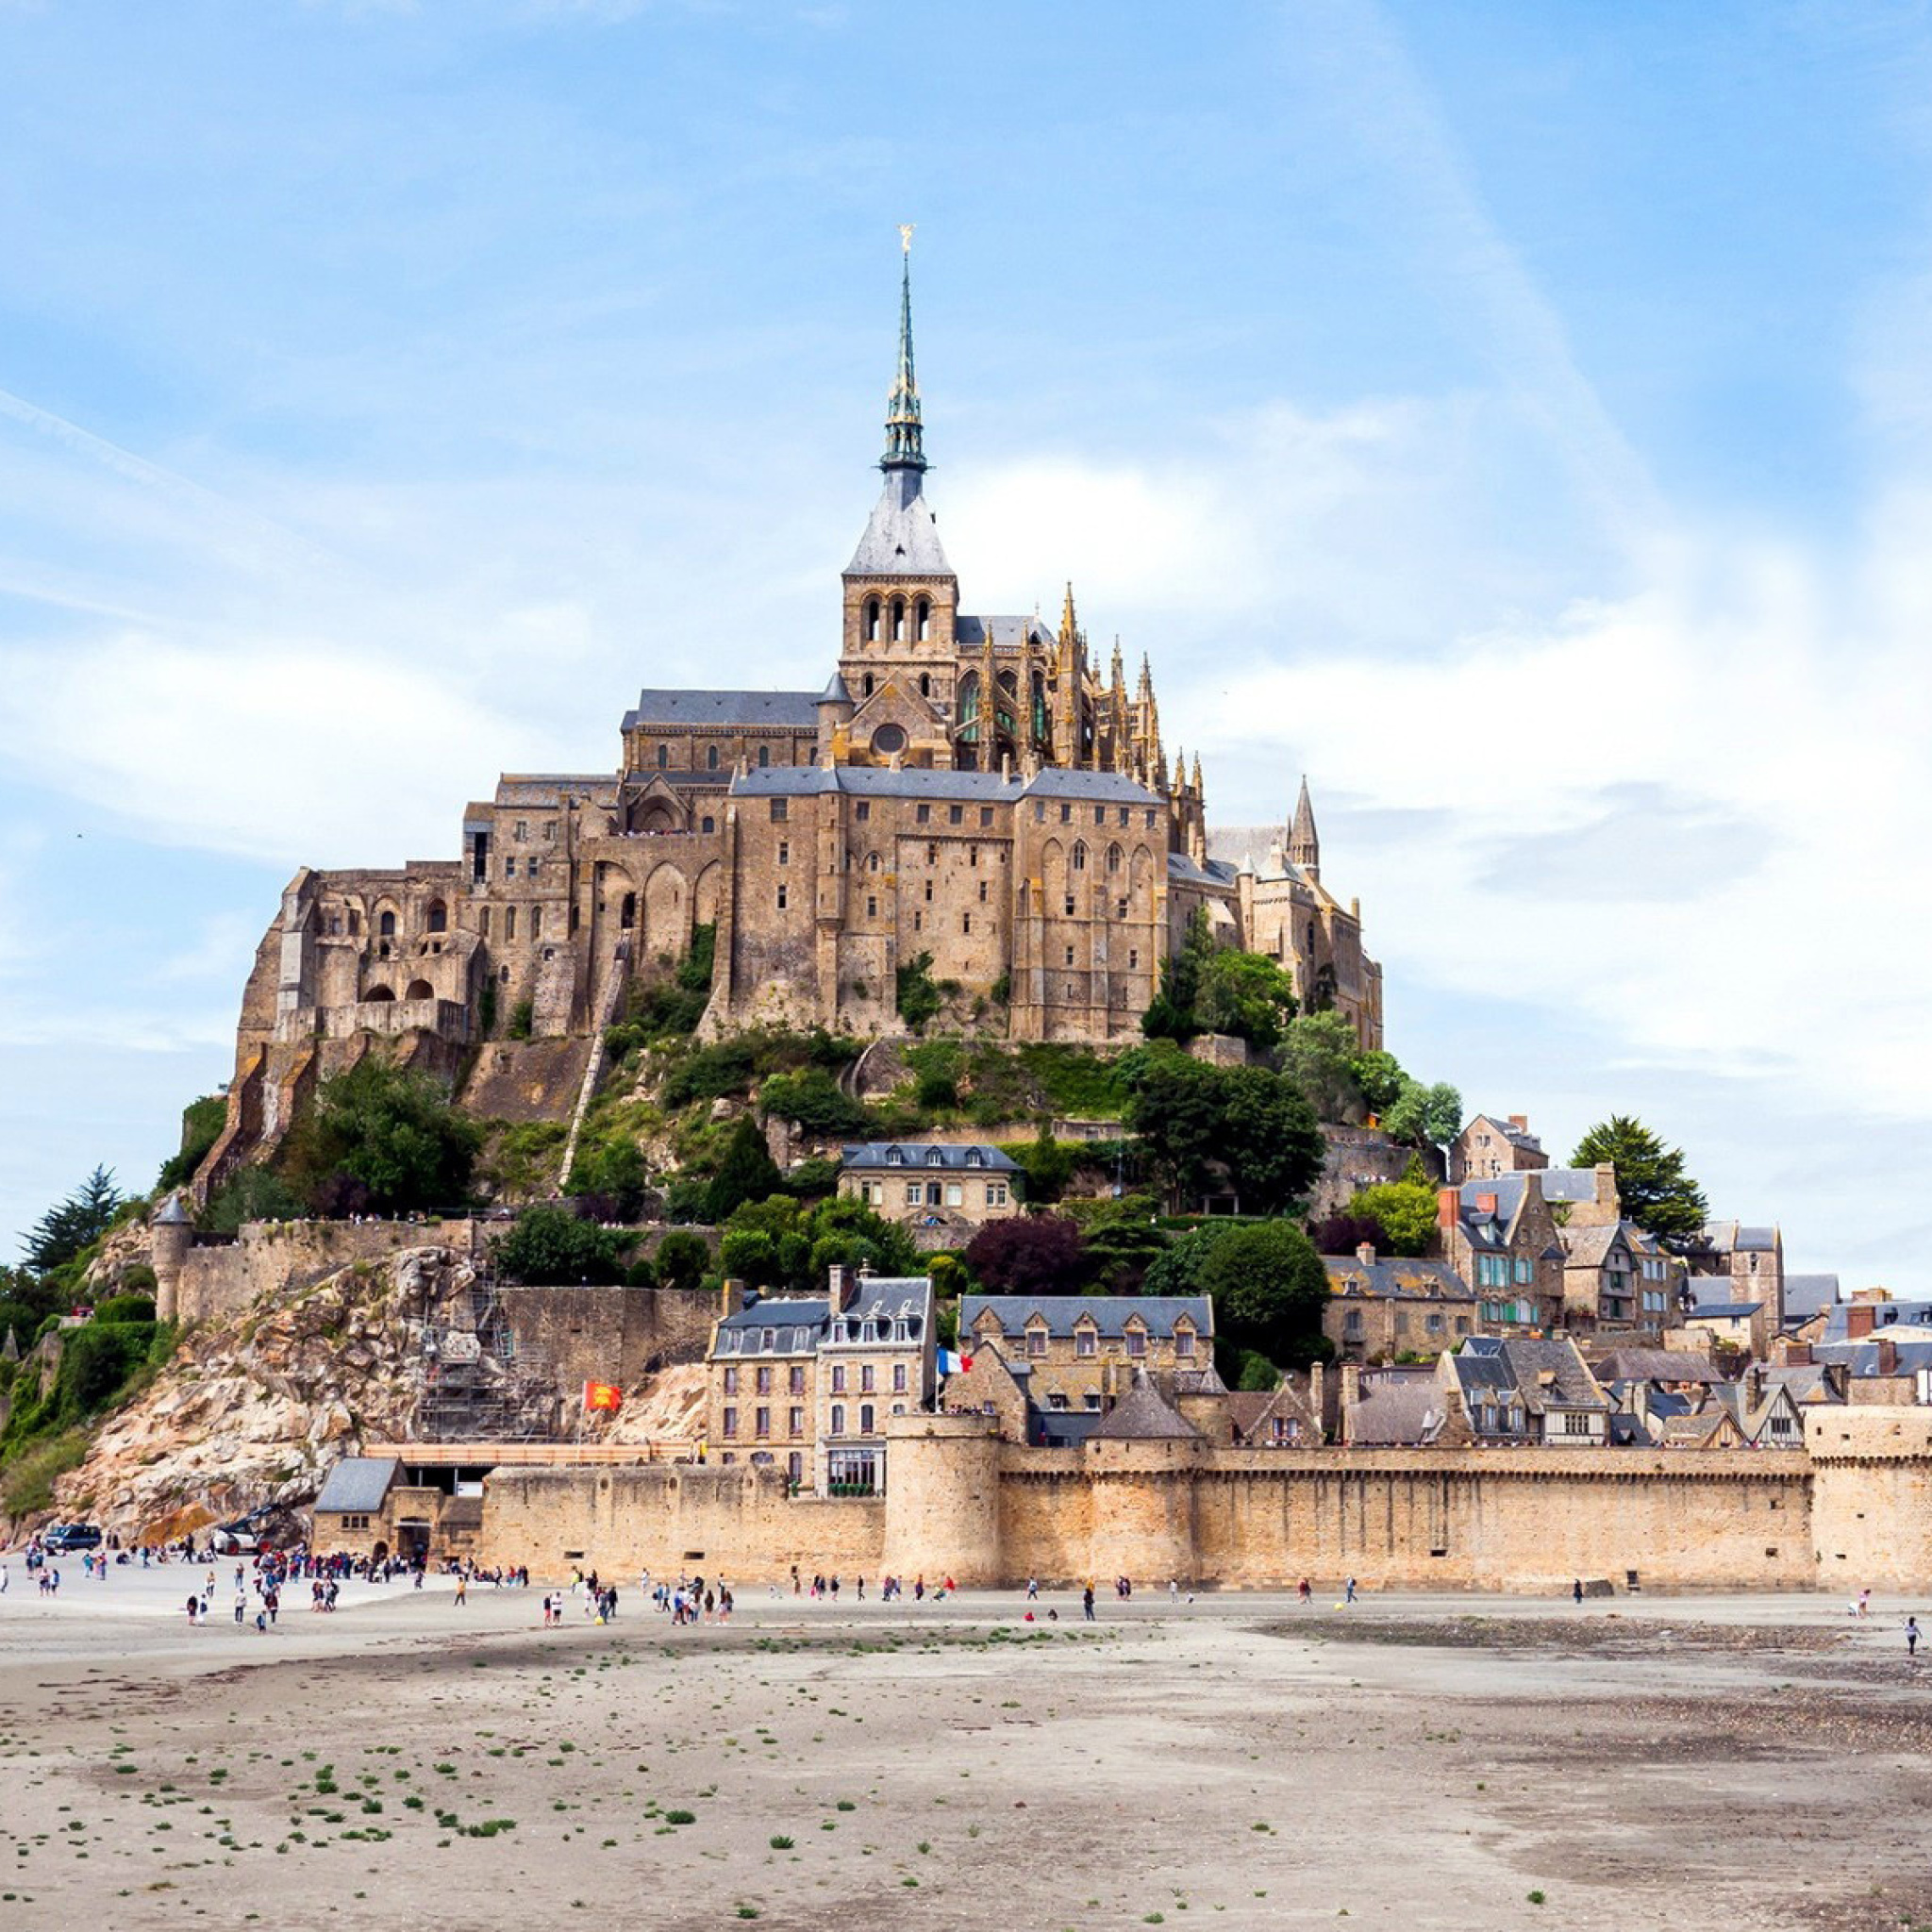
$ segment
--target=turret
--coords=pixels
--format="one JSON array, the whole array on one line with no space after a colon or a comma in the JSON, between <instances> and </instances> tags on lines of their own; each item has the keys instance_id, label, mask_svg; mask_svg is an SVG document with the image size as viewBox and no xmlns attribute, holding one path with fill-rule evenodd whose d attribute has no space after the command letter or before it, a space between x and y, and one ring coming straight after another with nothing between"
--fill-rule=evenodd
<instances>
[{"instance_id":1,"label":"turret","mask_svg":"<svg viewBox=\"0 0 1932 1932\"><path fill-rule=\"evenodd\" d=\"M1319 882L1320 861L1319 841L1307 779L1304 774L1288 843L1288 858L1290 862L1307 874L1311 881Z\"/></svg>"}]
</instances>

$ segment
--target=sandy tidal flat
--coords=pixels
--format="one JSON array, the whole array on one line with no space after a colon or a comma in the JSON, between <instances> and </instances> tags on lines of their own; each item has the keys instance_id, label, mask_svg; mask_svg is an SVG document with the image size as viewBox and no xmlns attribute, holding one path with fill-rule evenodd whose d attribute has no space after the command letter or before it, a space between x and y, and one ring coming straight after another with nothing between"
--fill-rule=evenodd
<instances>
[{"instance_id":1,"label":"sandy tidal flat","mask_svg":"<svg viewBox=\"0 0 1932 1932\"><path fill-rule=\"evenodd\" d=\"M1265 1597L1103 1599L1096 1626L1058 1596L1059 1624L1024 1624L1018 1593L915 1606L745 1599L731 1627L676 1630L630 1592L614 1626L540 1627L541 1593L357 1589L332 1618L294 1607L269 1637L225 1624L192 1632L176 1609L189 1572L69 1581L52 1605L25 1591L16 1566L0 1624L0 1914L57 1924L554 1926L633 1919L660 1927L1034 1927L1144 1925L1641 1928L1696 1924L1878 1932L1932 1925L1932 1664L1907 1669L1899 1605L1855 1624L1824 1599L1681 1600L1573 1607L1455 1598L1374 1598L1345 1612Z\"/></svg>"}]
</instances>

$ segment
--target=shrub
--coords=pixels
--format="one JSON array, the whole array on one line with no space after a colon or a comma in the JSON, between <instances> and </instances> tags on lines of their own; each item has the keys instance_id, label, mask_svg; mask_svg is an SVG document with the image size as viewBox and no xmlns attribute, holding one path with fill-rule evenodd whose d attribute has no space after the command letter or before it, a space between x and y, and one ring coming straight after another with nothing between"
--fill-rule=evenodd
<instances>
[{"instance_id":1,"label":"shrub","mask_svg":"<svg viewBox=\"0 0 1932 1932\"><path fill-rule=\"evenodd\" d=\"M759 1094L759 1106L764 1116L796 1123L805 1133L823 1138L861 1136L867 1132L871 1122L865 1107L841 1090L833 1076L822 1067L811 1066L794 1074L776 1074L765 1081Z\"/></svg>"},{"instance_id":2,"label":"shrub","mask_svg":"<svg viewBox=\"0 0 1932 1932\"><path fill-rule=\"evenodd\" d=\"M566 1191L587 1199L600 1218L622 1221L634 1220L643 1203L647 1176L643 1155L634 1141L620 1136L579 1151L566 1182Z\"/></svg>"},{"instance_id":3,"label":"shrub","mask_svg":"<svg viewBox=\"0 0 1932 1932\"><path fill-rule=\"evenodd\" d=\"M932 954L922 952L896 969L896 1006L900 1018L914 1033L921 1032L941 1009L942 992L931 974Z\"/></svg>"},{"instance_id":4,"label":"shrub","mask_svg":"<svg viewBox=\"0 0 1932 1932\"><path fill-rule=\"evenodd\" d=\"M724 1222L743 1202L761 1200L779 1191L782 1179L756 1123L745 1117L735 1123L718 1170L711 1182L708 1197L708 1219L716 1224Z\"/></svg>"},{"instance_id":5,"label":"shrub","mask_svg":"<svg viewBox=\"0 0 1932 1932\"><path fill-rule=\"evenodd\" d=\"M156 1319L156 1304L150 1295L123 1291L107 1298L96 1307L93 1319L99 1324L138 1323L152 1324Z\"/></svg>"},{"instance_id":6,"label":"shrub","mask_svg":"<svg viewBox=\"0 0 1932 1932\"><path fill-rule=\"evenodd\" d=\"M225 1094L211 1094L193 1100L183 1111L179 1151L161 1165L157 1181L157 1191L167 1191L185 1185L193 1176L226 1125L227 1102Z\"/></svg>"},{"instance_id":7,"label":"shrub","mask_svg":"<svg viewBox=\"0 0 1932 1932\"><path fill-rule=\"evenodd\" d=\"M89 1439L85 1430L75 1428L27 1449L13 1459L0 1482L0 1501L4 1501L6 1514L15 1519L50 1508L53 1503L53 1487L58 1477L79 1467L88 1454Z\"/></svg>"},{"instance_id":8,"label":"shrub","mask_svg":"<svg viewBox=\"0 0 1932 1932\"><path fill-rule=\"evenodd\" d=\"M292 1185L308 1188L311 1205L321 1211L339 1209L344 1196L360 1190L373 1210L392 1215L449 1209L464 1204L484 1130L455 1108L447 1084L423 1073L371 1057L320 1085L311 1113L298 1125L285 1171Z\"/></svg>"},{"instance_id":9,"label":"shrub","mask_svg":"<svg viewBox=\"0 0 1932 1932\"><path fill-rule=\"evenodd\" d=\"M675 1231L666 1235L657 1250L655 1259L660 1282L666 1287L691 1288L697 1287L711 1268L711 1251L702 1237L686 1231Z\"/></svg>"},{"instance_id":10,"label":"shrub","mask_svg":"<svg viewBox=\"0 0 1932 1932\"><path fill-rule=\"evenodd\" d=\"M528 1041L532 1035L534 1020L534 1008L532 999L526 998L514 1003L506 1030L508 1037L513 1041Z\"/></svg>"},{"instance_id":11,"label":"shrub","mask_svg":"<svg viewBox=\"0 0 1932 1932\"><path fill-rule=\"evenodd\" d=\"M525 1210L509 1232L495 1242L494 1256L498 1269L510 1280L530 1285L558 1285L575 1283L611 1284L623 1278L625 1255L633 1238L621 1230L606 1229L558 1208L539 1207Z\"/></svg>"},{"instance_id":12,"label":"shrub","mask_svg":"<svg viewBox=\"0 0 1932 1932\"><path fill-rule=\"evenodd\" d=\"M264 1166L245 1165L233 1172L214 1192L199 1219L203 1229L217 1234L235 1234L245 1222L289 1220L304 1214L306 1205L300 1195L278 1174Z\"/></svg>"},{"instance_id":13,"label":"shrub","mask_svg":"<svg viewBox=\"0 0 1932 1932\"><path fill-rule=\"evenodd\" d=\"M1084 1241L1074 1222L1056 1216L1030 1216L989 1223L980 1228L964 1252L965 1263L989 1291L1013 1293L1076 1291L1088 1280L1089 1267Z\"/></svg>"}]
</instances>

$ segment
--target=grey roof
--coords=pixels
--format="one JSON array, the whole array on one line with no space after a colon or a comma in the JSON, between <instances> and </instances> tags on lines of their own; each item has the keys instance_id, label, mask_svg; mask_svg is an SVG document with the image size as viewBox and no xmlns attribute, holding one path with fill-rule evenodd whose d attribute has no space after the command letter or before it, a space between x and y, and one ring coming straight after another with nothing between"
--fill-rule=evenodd
<instances>
[{"instance_id":1,"label":"grey roof","mask_svg":"<svg viewBox=\"0 0 1932 1932\"><path fill-rule=\"evenodd\" d=\"M841 1150L841 1164L847 1168L931 1168L959 1171L1018 1172L1017 1163L998 1147L981 1143L966 1144L911 1141L846 1144Z\"/></svg>"},{"instance_id":2,"label":"grey roof","mask_svg":"<svg viewBox=\"0 0 1932 1932\"><path fill-rule=\"evenodd\" d=\"M1432 1260L1380 1257L1371 1264L1352 1256L1322 1257L1333 1291L1339 1293L1356 1293L1373 1297L1474 1298L1470 1288L1449 1264Z\"/></svg>"},{"instance_id":3,"label":"grey roof","mask_svg":"<svg viewBox=\"0 0 1932 1932\"><path fill-rule=\"evenodd\" d=\"M1156 808L1162 803L1157 793L1118 774L1050 769L1027 778L992 772L841 765L829 769L814 765L756 769L734 776L729 789L735 797L798 796L836 791L858 795L969 800L989 803L1032 798L1077 799L1094 803Z\"/></svg>"},{"instance_id":4,"label":"grey roof","mask_svg":"<svg viewBox=\"0 0 1932 1932\"><path fill-rule=\"evenodd\" d=\"M717 1349L719 1353L788 1355L815 1353L829 1320L828 1303L824 1297L774 1297L754 1300L718 1324ZM768 1346L761 1339L768 1330L774 1338Z\"/></svg>"},{"instance_id":5,"label":"grey roof","mask_svg":"<svg viewBox=\"0 0 1932 1932\"><path fill-rule=\"evenodd\" d=\"M1741 1320L1758 1312L1765 1306L1760 1302L1731 1302L1702 1303L1693 1307L1687 1319L1690 1321L1708 1320Z\"/></svg>"},{"instance_id":6,"label":"grey roof","mask_svg":"<svg viewBox=\"0 0 1932 1932\"><path fill-rule=\"evenodd\" d=\"M1855 1307L1870 1308L1874 1331L1881 1330L1903 1324L1916 1325L1932 1320L1932 1300L1891 1300L1868 1303L1838 1303L1827 1307L1824 1341L1840 1341L1849 1340L1850 1309Z\"/></svg>"},{"instance_id":7,"label":"grey roof","mask_svg":"<svg viewBox=\"0 0 1932 1932\"><path fill-rule=\"evenodd\" d=\"M1595 1201L1595 1174L1593 1168L1550 1167L1537 1172L1542 1197L1546 1202L1590 1203Z\"/></svg>"},{"instance_id":8,"label":"grey roof","mask_svg":"<svg viewBox=\"0 0 1932 1932\"><path fill-rule=\"evenodd\" d=\"M908 575L948 577L953 575L938 533L934 514L923 496L919 472L896 469L887 474L885 486L844 575L849 576Z\"/></svg>"},{"instance_id":9,"label":"grey roof","mask_svg":"<svg viewBox=\"0 0 1932 1932\"><path fill-rule=\"evenodd\" d=\"M1839 1303L1840 1290L1840 1277L1835 1274L1786 1274L1784 1282L1784 1307L1787 1321L1804 1321Z\"/></svg>"},{"instance_id":10,"label":"grey roof","mask_svg":"<svg viewBox=\"0 0 1932 1932\"><path fill-rule=\"evenodd\" d=\"M1198 1334L1213 1334L1212 1305L1207 1296L1122 1296L1074 1294L1070 1295L966 1295L961 1298L959 1323L962 1334L974 1329L982 1314L992 1313L1006 1335L1022 1334L1034 1314L1044 1318L1050 1336L1071 1337L1082 1314L1091 1315L1101 1338L1124 1338L1129 1317L1138 1314L1152 1336L1170 1338L1182 1315L1189 1317Z\"/></svg>"},{"instance_id":11,"label":"grey roof","mask_svg":"<svg viewBox=\"0 0 1932 1932\"><path fill-rule=\"evenodd\" d=\"M1392 1382L1374 1385L1349 1412L1348 1432L1353 1442L1360 1446L1415 1446L1433 1441L1447 1419L1441 1392L1432 1382Z\"/></svg>"},{"instance_id":12,"label":"grey roof","mask_svg":"<svg viewBox=\"0 0 1932 1932\"><path fill-rule=\"evenodd\" d=\"M644 725L666 725L696 728L740 726L756 729L817 730L819 693L805 691L643 688L640 692L637 708L625 714L622 727L627 731Z\"/></svg>"},{"instance_id":13,"label":"grey roof","mask_svg":"<svg viewBox=\"0 0 1932 1932\"><path fill-rule=\"evenodd\" d=\"M1621 1224L1558 1229L1558 1240L1570 1265L1602 1268L1613 1250L1620 1247L1629 1253L1629 1244Z\"/></svg>"},{"instance_id":14,"label":"grey roof","mask_svg":"<svg viewBox=\"0 0 1932 1932\"><path fill-rule=\"evenodd\" d=\"M1500 1344L1514 1385L1530 1408L1561 1407L1599 1408L1608 1407L1605 1395L1574 1343L1564 1339L1511 1339Z\"/></svg>"},{"instance_id":15,"label":"grey roof","mask_svg":"<svg viewBox=\"0 0 1932 1932\"><path fill-rule=\"evenodd\" d=\"M1184 853L1171 851L1168 856L1168 871L1170 878L1222 890L1232 888L1239 875L1237 866L1227 860L1210 858L1205 866L1198 864Z\"/></svg>"},{"instance_id":16,"label":"grey roof","mask_svg":"<svg viewBox=\"0 0 1932 1932\"><path fill-rule=\"evenodd\" d=\"M607 804L615 801L619 782L609 774L504 774L499 777L491 807L558 805L571 796L591 797Z\"/></svg>"},{"instance_id":17,"label":"grey roof","mask_svg":"<svg viewBox=\"0 0 1932 1932\"><path fill-rule=\"evenodd\" d=\"M1628 1347L1615 1349L1598 1358L1591 1366L1600 1380L1618 1382L1659 1382L1689 1381L1715 1383L1725 1379L1707 1356L1659 1348Z\"/></svg>"},{"instance_id":18,"label":"grey roof","mask_svg":"<svg viewBox=\"0 0 1932 1932\"><path fill-rule=\"evenodd\" d=\"M175 1190L169 1194L154 1216L154 1224L158 1225L177 1225L191 1223L192 1219L185 1207L181 1191Z\"/></svg>"},{"instance_id":19,"label":"grey roof","mask_svg":"<svg viewBox=\"0 0 1932 1932\"><path fill-rule=\"evenodd\" d=\"M1113 1440L1129 1441L1198 1439L1198 1431L1163 1399L1145 1372L1138 1372L1129 1391L1089 1434L1089 1440Z\"/></svg>"},{"instance_id":20,"label":"grey roof","mask_svg":"<svg viewBox=\"0 0 1932 1932\"><path fill-rule=\"evenodd\" d=\"M988 632L991 633L996 653L1003 649L1016 650L1030 642L1048 643L1055 641L1055 632L1037 615L959 615L955 619L955 637L958 649L983 649Z\"/></svg>"},{"instance_id":21,"label":"grey roof","mask_svg":"<svg viewBox=\"0 0 1932 1932\"><path fill-rule=\"evenodd\" d=\"M401 1468L398 1459L351 1457L339 1459L328 1474L314 1506L316 1511L369 1513L379 1511Z\"/></svg>"},{"instance_id":22,"label":"grey roof","mask_svg":"<svg viewBox=\"0 0 1932 1932\"><path fill-rule=\"evenodd\" d=\"M852 703L851 694L841 671L836 666L819 698L819 703Z\"/></svg>"},{"instance_id":23,"label":"grey roof","mask_svg":"<svg viewBox=\"0 0 1932 1932\"><path fill-rule=\"evenodd\" d=\"M850 1304L837 1315L838 1320L889 1322L927 1319L932 1312L933 1290L930 1276L861 1276Z\"/></svg>"},{"instance_id":24,"label":"grey roof","mask_svg":"<svg viewBox=\"0 0 1932 1932\"><path fill-rule=\"evenodd\" d=\"M1286 830L1279 824L1270 826L1209 826L1207 834L1210 858L1232 865L1237 873L1247 872L1264 878L1308 883L1303 871L1285 857Z\"/></svg>"},{"instance_id":25,"label":"grey roof","mask_svg":"<svg viewBox=\"0 0 1932 1932\"><path fill-rule=\"evenodd\" d=\"M1719 1252L1774 1252L1778 1244L1778 1229L1774 1226L1744 1224L1737 1221L1717 1221L1707 1224L1703 1231L1706 1241Z\"/></svg>"}]
</instances>

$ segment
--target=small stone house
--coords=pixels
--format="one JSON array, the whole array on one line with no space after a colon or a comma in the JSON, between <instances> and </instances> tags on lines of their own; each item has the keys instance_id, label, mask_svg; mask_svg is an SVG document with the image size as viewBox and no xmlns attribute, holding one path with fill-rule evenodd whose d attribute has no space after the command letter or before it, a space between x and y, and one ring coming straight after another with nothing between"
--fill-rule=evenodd
<instances>
[{"instance_id":1,"label":"small stone house","mask_svg":"<svg viewBox=\"0 0 1932 1932\"><path fill-rule=\"evenodd\" d=\"M1403 1356L1437 1357L1482 1329L1479 1301L1463 1278L1444 1261L1378 1257L1374 1248L1364 1242L1352 1257L1323 1257L1332 1298L1323 1313L1324 1331L1339 1361L1391 1361Z\"/></svg>"},{"instance_id":2,"label":"small stone house","mask_svg":"<svg viewBox=\"0 0 1932 1932\"><path fill-rule=\"evenodd\" d=\"M1489 1179L1504 1174L1544 1169L1549 1159L1539 1139L1529 1131L1527 1117L1515 1114L1499 1119L1483 1113L1471 1120L1449 1148L1449 1178L1454 1186L1472 1179Z\"/></svg>"},{"instance_id":3,"label":"small stone house","mask_svg":"<svg viewBox=\"0 0 1932 1932\"><path fill-rule=\"evenodd\" d=\"M1453 1271L1475 1291L1481 1323L1489 1331L1557 1326L1564 1296L1563 1254L1551 1208L1542 1197L1540 1174L1524 1171L1440 1190L1438 1229L1442 1256Z\"/></svg>"},{"instance_id":4,"label":"small stone house","mask_svg":"<svg viewBox=\"0 0 1932 1932\"><path fill-rule=\"evenodd\" d=\"M1010 1157L993 1145L912 1141L848 1144L842 1148L839 1194L862 1200L884 1219L918 1227L932 1226L966 1235L990 1221L1007 1219L1021 1211L1020 1171Z\"/></svg>"},{"instance_id":5,"label":"small stone house","mask_svg":"<svg viewBox=\"0 0 1932 1932\"><path fill-rule=\"evenodd\" d=\"M1641 1332L1655 1335L1671 1325L1684 1268L1654 1237L1632 1222L1621 1220L1606 1224L1561 1224L1557 1231L1562 1253L1564 1323L1573 1331Z\"/></svg>"},{"instance_id":6,"label":"small stone house","mask_svg":"<svg viewBox=\"0 0 1932 1932\"><path fill-rule=\"evenodd\" d=\"M1500 1444L1516 1443L1554 1447L1603 1447L1609 1441L1613 1401L1568 1337L1495 1339L1479 1336L1439 1362L1440 1382L1474 1442Z\"/></svg>"}]
</instances>

